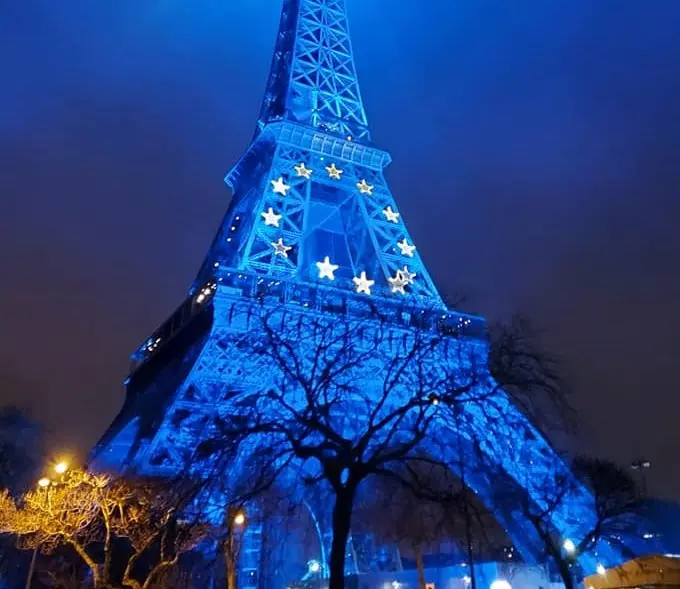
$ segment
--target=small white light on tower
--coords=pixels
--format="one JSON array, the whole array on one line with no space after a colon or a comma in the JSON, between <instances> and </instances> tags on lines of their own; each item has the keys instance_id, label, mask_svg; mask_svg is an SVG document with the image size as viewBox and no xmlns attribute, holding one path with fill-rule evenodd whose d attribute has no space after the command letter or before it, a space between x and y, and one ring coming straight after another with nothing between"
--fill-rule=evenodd
<instances>
[{"instance_id":1,"label":"small white light on tower","mask_svg":"<svg viewBox=\"0 0 680 589\"><path fill-rule=\"evenodd\" d=\"M273 192L280 195L286 197L287 193L291 188L291 186L287 185L284 180L282 176L277 180L272 180L271 183Z\"/></svg>"},{"instance_id":2,"label":"small white light on tower","mask_svg":"<svg viewBox=\"0 0 680 589\"><path fill-rule=\"evenodd\" d=\"M315 574L321 571L321 564L316 560L310 560L308 564L308 568L309 572Z\"/></svg>"},{"instance_id":3,"label":"small white light on tower","mask_svg":"<svg viewBox=\"0 0 680 589\"><path fill-rule=\"evenodd\" d=\"M606 568L600 563L599 563L596 568L597 573L602 576L605 576L606 574Z\"/></svg>"},{"instance_id":4,"label":"small white light on tower","mask_svg":"<svg viewBox=\"0 0 680 589\"><path fill-rule=\"evenodd\" d=\"M576 551L576 547L574 543L571 539L565 539L563 543L563 548L568 554L572 554Z\"/></svg>"},{"instance_id":5,"label":"small white light on tower","mask_svg":"<svg viewBox=\"0 0 680 589\"><path fill-rule=\"evenodd\" d=\"M331 262L329 256L326 256L322 262L317 262L316 265L319 271L319 279L327 278L332 281L335 280L334 272L339 269L339 265L333 264Z\"/></svg>"}]
</instances>

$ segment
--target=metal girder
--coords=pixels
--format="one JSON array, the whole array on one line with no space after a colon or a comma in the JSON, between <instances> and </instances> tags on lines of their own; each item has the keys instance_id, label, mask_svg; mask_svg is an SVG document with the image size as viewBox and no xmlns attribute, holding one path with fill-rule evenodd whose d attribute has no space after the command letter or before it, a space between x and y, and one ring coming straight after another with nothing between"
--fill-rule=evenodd
<instances>
[{"instance_id":1,"label":"metal girder","mask_svg":"<svg viewBox=\"0 0 680 589\"><path fill-rule=\"evenodd\" d=\"M258 123L260 131L269 123L284 119L316 128L345 138L350 137L361 142L370 142L366 113L362 103L355 67L344 0L285 0L272 66Z\"/></svg>"},{"instance_id":2,"label":"metal girder","mask_svg":"<svg viewBox=\"0 0 680 589\"><path fill-rule=\"evenodd\" d=\"M202 443L217 436L215 422L232 409L234 396L264 391L270 385L271 371L260 365L253 352L229 345L234 333L245 329L237 314L254 316L269 304L284 308L291 323L281 329L299 329L300 317L336 316L365 325L371 321L367 310L377 308L393 343L423 329L438 334L444 343L432 354L431 363L452 361L445 339L471 349L483 345L484 320L447 310L407 230L383 172L391 156L372 146L355 71L344 0L285 0L272 67L254 142L226 178L235 195L186 301L134 354L135 368L129 382L125 408L93 454L101 464L156 475L175 475L194 463ZM544 477L567 472L564 463L512 403L499 392L496 401L503 415L502 421L490 411L468 413L467 421L483 451L506 476L520 484L528 477ZM577 537L582 524L589 518L590 495L581 487L554 517L554 526L562 535ZM255 587L261 528L254 524L245 549L243 587ZM480 479L473 487L489 501L490 492ZM458 433L442 429L438 434L440 440ZM365 375L366 390L377 384ZM302 334L300 341L313 341L313 334Z\"/></svg>"}]
</instances>

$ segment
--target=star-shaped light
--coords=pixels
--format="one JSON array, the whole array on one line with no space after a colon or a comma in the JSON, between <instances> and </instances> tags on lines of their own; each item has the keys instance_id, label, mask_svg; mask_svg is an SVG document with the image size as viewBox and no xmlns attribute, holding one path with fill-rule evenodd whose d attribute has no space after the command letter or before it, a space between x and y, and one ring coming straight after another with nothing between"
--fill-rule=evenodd
<instances>
[{"instance_id":1,"label":"star-shaped light","mask_svg":"<svg viewBox=\"0 0 680 589\"><path fill-rule=\"evenodd\" d=\"M399 221L400 213L396 212L392 210L391 206L388 206L382 211L388 222L398 223Z\"/></svg>"},{"instance_id":2,"label":"star-shaped light","mask_svg":"<svg viewBox=\"0 0 680 589\"><path fill-rule=\"evenodd\" d=\"M410 272L410 271L407 266L404 266L403 269L398 271L397 274L401 275L401 276L406 284L413 284L414 280L416 276L416 273Z\"/></svg>"},{"instance_id":3,"label":"star-shaped light","mask_svg":"<svg viewBox=\"0 0 680 589\"><path fill-rule=\"evenodd\" d=\"M414 252L416 248L415 245L410 245L405 237L402 242L398 242L397 245L400 250L402 255L409 257L414 257Z\"/></svg>"},{"instance_id":4,"label":"star-shaped light","mask_svg":"<svg viewBox=\"0 0 680 589\"><path fill-rule=\"evenodd\" d=\"M339 267L338 265L335 265L330 262L330 257L326 256L323 262L317 262L316 265L319 270L319 279L326 278L331 280L335 280L334 273Z\"/></svg>"},{"instance_id":5,"label":"star-shaped light","mask_svg":"<svg viewBox=\"0 0 680 589\"><path fill-rule=\"evenodd\" d=\"M275 181L271 181L272 187L274 192L283 196L286 196L289 189L291 189L291 186L286 185L283 177L281 177Z\"/></svg>"},{"instance_id":6,"label":"star-shaped light","mask_svg":"<svg viewBox=\"0 0 680 589\"><path fill-rule=\"evenodd\" d=\"M272 226L279 227L279 222L283 215L279 215L274 212L273 208L270 207L267 212L262 212L261 215L263 218L266 226Z\"/></svg>"},{"instance_id":7,"label":"star-shaped light","mask_svg":"<svg viewBox=\"0 0 680 589\"><path fill-rule=\"evenodd\" d=\"M363 179L358 183L356 185L358 189L359 189L362 194L372 195L374 188L374 186L367 183L365 179Z\"/></svg>"},{"instance_id":8,"label":"star-shaped light","mask_svg":"<svg viewBox=\"0 0 680 589\"><path fill-rule=\"evenodd\" d=\"M305 166L304 162L295 167L295 169L298 177L303 177L306 179L310 179L312 175L313 171Z\"/></svg>"},{"instance_id":9,"label":"star-shaped light","mask_svg":"<svg viewBox=\"0 0 680 589\"><path fill-rule=\"evenodd\" d=\"M375 280L369 280L366 275L364 270L359 277L354 277L353 281L356 286L356 292L371 295L371 291L370 288L375 284Z\"/></svg>"},{"instance_id":10,"label":"star-shaped light","mask_svg":"<svg viewBox=\"0 0 680 589\"><path fill-rule=\"evenodd\" d=\"M292 248L291 246L287 246L283 243L283 239L279 238L278 242L271 242L272 247L274 247L274 251L275 255L280 255L288 259L288 253Z\"/></svg>"},{"instance_id":11,"label":"star-shaped light","mask_svg":"<svg viewBox=\"0 0 680 589\"><path fill-rule=\"evenodd\" d=\"M405 287L408 283L404 279L401 273L401 271L397 271L396 276L388 278L388 282L390 283L391 289L393 293L397 293L406 294Z\"/></svg>"},{"instance_id":12,"label":"star-shaped light","mask_svg":"<svg viewBox=\"0 0 680 589\"><path fill-rule=\"evenodd\" d=\"M333 179L340 180L341 176L344 172L344 171L337 168L334 162L330 165L325 168L328 173L329 177Z\"/></svg>"}]
</instances>

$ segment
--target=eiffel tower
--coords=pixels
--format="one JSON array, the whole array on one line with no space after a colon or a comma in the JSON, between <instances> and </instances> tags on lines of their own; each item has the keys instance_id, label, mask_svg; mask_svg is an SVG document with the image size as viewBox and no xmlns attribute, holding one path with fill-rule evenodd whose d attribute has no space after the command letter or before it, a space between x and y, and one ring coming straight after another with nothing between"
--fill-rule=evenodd
<instances>
[{"instance_id":1,"label":"eiffel tower","mask_svg":"<svg viewBox=\"0 0 680 589\"><path fill-rule=\"evenodd\" d=\"M218 391L233 387L243 376L235 372L222 342L234 330L233 305L259 307L264 296L286 306L292 315L305 313L338 314L351 318L368 301L395 317L400 329L416 329L413 319L417 314L418 325L455 335L472 346L484 344L484 319L448 309L429 275L383 174L391 156L373 144L358 84L350 38L345 0L285 0L268 82L253 141L225 179L234 194L227 213L183 304L132 354L132 370L126 381L126 397L123 408L92 453L97 468L165 476L179 473L191 452L200 442L205 423L222 401ZM477 435L486 438L485 452L507 477L521 485L527 476L570 475L564 463L525 417L508 401L503 411L521 425L515 434L522 446L522 463L494 439L495 424L487 417L475 416ZM554 528L562 537L578 539L593 500L583 488L573 492L568 501L552 513ZM527 527L518 514L495 512L526 560L536 554ZM254 528L241 561L241 587L257 588L258 530ZM493 509L492 491L486 480L472 469L466 483ZM355 559L349 572L361 572L364 565ZM588 569L595 569L594 557L583 555ZM399 312L406 304L419 312ZM540 505L542 497L531 497Z\"/></svg>"}]
</instances>

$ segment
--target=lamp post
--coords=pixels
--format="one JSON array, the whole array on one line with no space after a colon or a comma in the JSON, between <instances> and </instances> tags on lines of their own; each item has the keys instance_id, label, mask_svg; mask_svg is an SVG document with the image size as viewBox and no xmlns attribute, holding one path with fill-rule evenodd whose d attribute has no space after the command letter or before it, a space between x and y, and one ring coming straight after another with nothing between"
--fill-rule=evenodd
<instances>
[{"instance_id":1,"label":"lamp post","mask_svg":"<svg viewBox=\"0 0 680 589\"><path fill-rule=\"evenodd\" d=\"M40 547L40 543L38 543L33 551L25 584L25 589L31 589L37 555ZM47 500L49 501L49 493L52 486L58 483L58 481L54 481L47 477L42 477L37 483L39 492L41 489L46 495ZM54 466L54 471L59 475L65 474L68 469L68 463L64 461L61 461Z\"/></svg>"},{"instance_id":2,"label":"lamp post","mask_svg":"<svg viewBox=\"0 0 680 589\"><path fill-rule=\"evenodd\" d=\"M647 485L646 470L651 467L651 463L648 459L641 458L634 461L630 464L630 468L640 472L641 489L643 498L646 498L647 494Z\"/></svg>"},{"instance_id":3,"label":"lamp post","mask_svg":"<svg viewBox=\"0 0 680 589\"><path fill-rule=\"evenodd\" d=\"M224 541L223 551L225 560L227 579L227 589L236 589L237 585L237 566L240 549L241 536L244 534L247 524L247 519L245 511L241 507L233 506L229 506L226 511L225 523L226 527L226 537Z\"/></svg>"}]
</instances>

